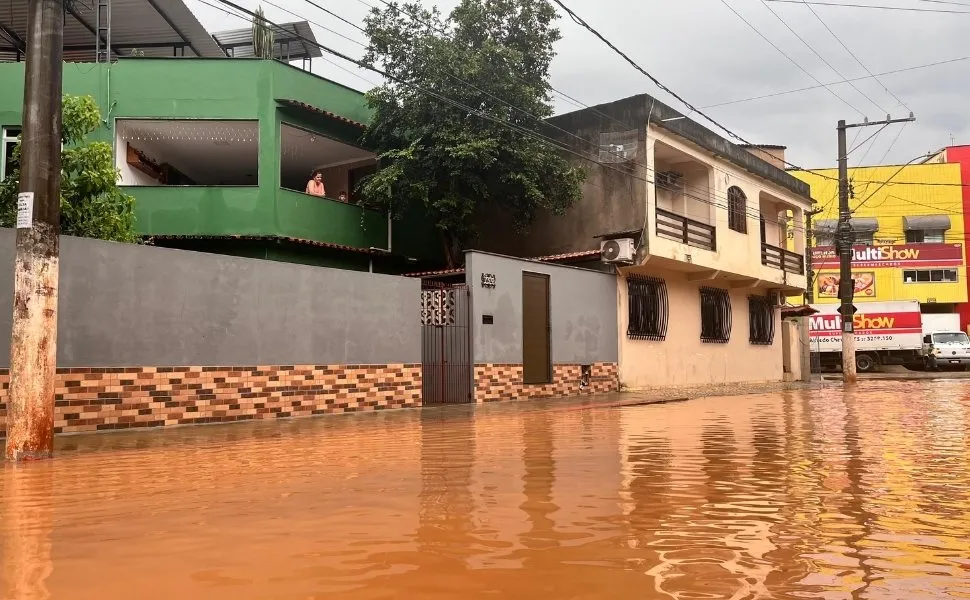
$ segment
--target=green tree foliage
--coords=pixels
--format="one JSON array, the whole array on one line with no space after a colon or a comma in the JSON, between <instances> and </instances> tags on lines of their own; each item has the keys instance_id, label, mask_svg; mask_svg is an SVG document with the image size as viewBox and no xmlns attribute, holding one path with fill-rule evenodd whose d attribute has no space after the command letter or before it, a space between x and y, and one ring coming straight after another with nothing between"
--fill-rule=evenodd
<instances>
[{"instance_id":1,"label":"green tree foliage","mask_svg":"<svg viewBox=\"0 0 970 600\"><path fill-rule=\"evenodd\" d=\"M135 242L137 238L134 227L133 198L121 192L118 186L119 173L115 166L110 143L96 141L85 142L86 138L101 125L101 115L95 100L89 96L74 96L66 95L63 100L62 151L62 176L60 206L61 234L124 242ZM19 168L20 146L19 142L14 151L14 157L18 164L0 185L0 226L12 227L16 220L16 203L20 174Z\"/></svg>"},{"instance_id":2,"label":"green tree foliage","mask_svg":"<svg viewBox=\"0 0 970 600\"><path fill-rule=\"evenodd\" d=\"M381 169L359 188L367 203L400 212L411 203L422 203L442 234L451 261L458 247L474 233L474 221L499 211L512 216L517 229L526 230L541 210L561 214L580 197L585 172L571 166L554 146L537 136L542 120L552 115L548 73L559 31L552 25L557 13L547 0L463 0L447 17L416 2L400 4L392 2L383 9L373 9L365 24L370 43L364 61L383 69L391 79L369 93L368 101L375 114L363 141L378 153Z\"/></svg>"},{"instance_id":3,"label":"green tree foliage","mask_svg":"<svg viewBox=\"0 0 970 600\"><path fill-rule=\"evenodd\" d=\"M268 21L265 19L263 10L260 5L256 11L252 23L253 49L255 58L270 59L274 58L274 52L275 34Z\"/></svg>"}]
</instances>

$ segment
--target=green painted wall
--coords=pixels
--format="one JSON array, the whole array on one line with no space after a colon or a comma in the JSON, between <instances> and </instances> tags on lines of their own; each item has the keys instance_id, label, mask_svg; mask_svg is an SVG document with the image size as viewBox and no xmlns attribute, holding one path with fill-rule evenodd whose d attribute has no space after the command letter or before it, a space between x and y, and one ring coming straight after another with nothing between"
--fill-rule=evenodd
<instances>
[{"instance_id":1,"label":"green painted wall","mask_svg":"<svg viewBox=\"0 0 970 600\"><path fill-rule=\"evenodd\" d=\"M297 100L358 122L367 123L371 114L361 93L279 62L247 59L124 58L110 66L90 64L64 63L64 93L95 97L107 122L94 136L113 143L115 118L258 119L260 135L258 187L126 187L126 191L136 198L137 229L144 234L199 235L281 235L358 247L387 247L387 221L381 213L279 189L281 142L278 131L282 120L348 143L359 144L360 130L296 109L278 107L277 99ZM394 221L394 252L429 260L441 258L440 246L433 229L419 213L409 213L402 221ZM21 125L22 119L24 63L0 63L0 125Z\"/></svg>"},{"instance_id":2,"label":"green painted wall","mask_svg":"<svg viewBox=\"0 0 970 600\"><path fill-rule=\"evenodd\" d=\"M271 228L272 210L267 210L262 190L257 187L130 186L123 189L136 198L135 209L136 225L139 231L145 234L203 235L224 235L237 234L266 235Z\"/></svg>"}]
</instances>

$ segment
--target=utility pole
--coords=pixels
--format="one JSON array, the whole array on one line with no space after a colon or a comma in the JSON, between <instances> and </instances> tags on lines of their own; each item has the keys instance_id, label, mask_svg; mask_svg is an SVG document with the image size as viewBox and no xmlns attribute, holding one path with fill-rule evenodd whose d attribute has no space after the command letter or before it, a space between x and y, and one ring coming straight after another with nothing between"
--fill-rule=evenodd
<instances>
[{"instance_id":1,"label":"utility pole","mask_svg":"<svg viewBox=\"0 0 970 600\"><path fill-rule=\"evenodd\" d=\"M805 261L808 285L806 291L806 303L810 304L814 303L814 290L815 274L813 268L813 263L812 250L814 246L814 239L813 220L814 216L823 212L822 209L814 209L806 213L805 231L806 235L805 244Z\"/></svg>"},{"instance_id":2,"label":"utility pole","mask_svg":"<svg viewBox=\"0 0 970 600\"><path fill-rule=\"evenodd\" d=\"M888 114L885 120L872 122L866 119L862 123L846 124L845 120L840 120L837 125L838 141L839 205L839 218L836 241L836 245L840 258L840 268L839 291L840 303L839 312L842 317L842 358L843 378L844 384L853 384L857 382L856 363L856 349L853 318L857 308L853 305L854 295L854 283L851 270L851 261L855 238L851 223L851 212L849 206L848 155L846 136L846 129L916 121L912 112L908 118L892 119Z\"/></svg>"},{"instance_id":3,"label":"utility pole","mask_svg":"<svg viewBox=\"0 0 970 600\"><path fill-rule=\"evenodd\" d=\"M12 335L11 340L6 458L14 462L52 457L53 439L59 251L59 208L61 173L63 27L65 12L64 0L29 0L21 165L18 201Z\"/></svg>"}]
</instances>

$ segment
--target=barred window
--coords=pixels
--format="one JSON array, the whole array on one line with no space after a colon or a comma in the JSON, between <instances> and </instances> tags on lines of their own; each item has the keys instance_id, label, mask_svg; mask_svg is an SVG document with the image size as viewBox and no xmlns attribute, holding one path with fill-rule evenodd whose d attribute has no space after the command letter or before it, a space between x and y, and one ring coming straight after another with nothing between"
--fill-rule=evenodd
<instances>
[{"instance_id":1,"label":"barred window","mask_svg":"<svg viewBox=\"0 0 970 600\"><path fill-rule=\"evenodd\" d=\"M634 340L649 340L660 341L665 339L669 316L667 292L664 280L650 277L632 275L627 278L629 312L627 337Z\"/></svg>"},{"instance_id":2,"label":"barred window","mask_svg":"<svg viewBox=\"0 0 970 600\"><path fill-rule=\"evenodd\" d=\"M727 192L728 204L729 229L746 234L746 214L747 210L746 203L746 197L743 191L736 186L730 186Z\"/></svg>"},{"instance_id":3,"label":"barred window","mask_svg":"<svg viewBox=\"0 0 970 600\"><path fill-rule=\"evenodd\" d=\"M732 327L732 310L731 301L728 291L720 288L706 288L700 288L701 310L701 341L707 343L727 343L730 338Z\"/></svg>"},{"instance_id":4,"label":"barred window","mask_svg":"<svg viewBox=\"0 0 970 600\"><path fill-rule=\"evenodd\" d=\"M748 300L749 304L749 340L751 344L762 345L771 345L773 341L775 329L774 308L769 298L762 296L749 296Z\"/></svg>"}]
</instances>

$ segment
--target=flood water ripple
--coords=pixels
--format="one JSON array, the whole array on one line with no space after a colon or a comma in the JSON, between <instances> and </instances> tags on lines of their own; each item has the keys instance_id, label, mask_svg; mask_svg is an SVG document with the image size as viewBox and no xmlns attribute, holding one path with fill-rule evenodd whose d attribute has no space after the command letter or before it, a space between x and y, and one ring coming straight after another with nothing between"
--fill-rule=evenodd
<instances>
[{"instance_id":1,"label":"flood water ripple","mask_svg":"<svg viewBox=\"0 0 970 600\"><path fill-rule=\"evenodd\" d=\"M0 599L190 599L449 598L745 600L762 598L883 599L970 599L970 384L957 381L865 382L849 392L838 387L657 405L617 407L598 400L533 402L392 412L320 419L61 438L55 461L0 469Z\"/></svg>"}]
</instances>

